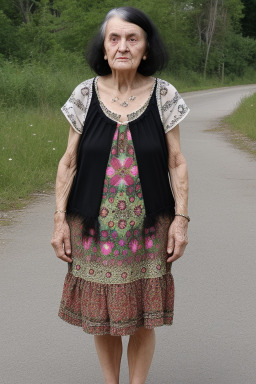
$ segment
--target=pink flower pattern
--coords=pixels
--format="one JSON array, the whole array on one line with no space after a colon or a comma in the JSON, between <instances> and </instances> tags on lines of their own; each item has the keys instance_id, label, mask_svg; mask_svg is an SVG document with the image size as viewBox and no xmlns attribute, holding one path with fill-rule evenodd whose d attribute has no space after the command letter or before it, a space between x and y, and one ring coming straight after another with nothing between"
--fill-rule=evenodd
<instances>
[{"instance_id":1,"label":"pink flower pattern","mask_svg":"<svg viewBox=\"0 0 256 384\"><path fill-rule=\"evenodd\" d=\"M92 237L89 237L88 240L83 240L83 246L85 250L89 250L91 246L92 242Z\"/></svg>"},{"instance_id":2,"label":"pink flower pattern","mask_svg":"<svg viewBox=\"0 0 256 384\"><path fill-rule=\"evenodd\" d=\"M145 240L145 245L146 249L149 249L153 247L153 240L149 237L148 236Z\"/></svg>"},{"instance_id":3,"label":"pink flower pattern","mask_svg":"<svg viewBox=\"0 0 256 384\"><path fill-rule=\"evenodd\" d=\"M91 236L82 242L83 252L87 254L85 258L89 266L91 262L96 262L103 268L127 268L128 265L158 258L159 248L162 239L154 235L155 231L155 227L145 231L146 237L142 233L142 228L145 211L140 181L139 180L138 168L130 131L128 127L120 125L116 129L113 140L112 148L106 170L106 176L104 182L103 193L103 197L99 212L100 232L100 242L97 243ZM109 269L105 271L105 276L111 281L112 274ZM140 264L140 271L143 276L148 268ZM91 276L95 276L94 267L88 270ZM128 277L127 272L123 271L121 276L124 280ZM77 267L77 272L80 267L78 262Z\"/></svg>"},{"instance_id":4,"label":"pink flower pattern","mask_svg":"<svg viewBox=\"0 0 256 384\"><path fill-rule=\"evenodd\" d=\"M138 248L138 240L136 239L134 239L130 241L129 246L129 247L133 253L137 253L136 252Z\"/></svg>"},{"instance_id":5,"label":"pink flower pattern","mask_svg":"<svg viewBox=\"0 0 256 384\"><path fill-rule=\"evenodd\" d=\"M112 250L114 246L114 243L113 243L109 241L107 242L105 242L101 244L101 250L104 255L106 255L110 254L110 253Z\"/></svg>"},{"instance_id":6,"label":"pink flower pattern","mask_svg":"<svg viewBox=\"0 0 256 384\"><path fill-rule=\"evenodd\" d=\"M117 157L113 157L110 162L111 166L108 167L106 172L107 176L111 179L109 184L116 186L120 184L121 183L123 183L128 186L134 184L134 178L138 173L138 169L136 165L134 165L134 161L132 157L128 157L123 160L121 160Z\"/></svg>"}]
</instances>

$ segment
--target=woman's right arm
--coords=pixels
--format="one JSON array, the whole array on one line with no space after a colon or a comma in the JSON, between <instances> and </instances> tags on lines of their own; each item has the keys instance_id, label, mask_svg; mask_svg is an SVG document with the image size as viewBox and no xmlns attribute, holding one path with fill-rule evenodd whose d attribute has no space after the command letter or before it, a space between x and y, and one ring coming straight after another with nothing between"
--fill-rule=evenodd
<instances>
[{"instance_id":1,"label":"woman's right arm","mask_svg":"<svg viewBox=\"0 0 256 384\"><path fill-rule=\"evenodd\" d=\"M76 170L77 162L77 152L79 143L81 136L71 126L70 128L67 148L64 155L61 159L59 163L56 180L56 211L65 211L66 209L68 198ZM72 262L71 255L70 230L66 218L65 213L57 212L54 216L54 229L51 244L55 251L57 257L67 262Z\"/></svg>"}]
</instances>

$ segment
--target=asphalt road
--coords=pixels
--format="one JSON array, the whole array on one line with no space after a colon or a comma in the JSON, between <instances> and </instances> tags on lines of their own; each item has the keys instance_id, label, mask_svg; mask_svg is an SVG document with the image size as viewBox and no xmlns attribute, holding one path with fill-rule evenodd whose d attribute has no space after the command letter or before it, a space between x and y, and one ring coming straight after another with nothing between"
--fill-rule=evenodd
<instances>
[{"instance_id":1,"label":"asphalt road","mask_svg":"<svg viewBox=\"0 0 256 384\"><path fill-rule=\"evenodd\" d=\"M255 302L256 268L256 206L255 202L256 180L256 162L247 154L235 148L220 135L206 130L217 126L220 119L231 112L242 97L256 91L256 85L225 88L185 94L185 99L191 110L190 116L181 125L182 148L189 164L190 180L190 211L191 221L189 229L190 241L184 256L172 266L176 285L176 302L174 324L170 327L156 328L157 346L147 384L254 384L256 375L256 307ZM17 214L16 222L9 227L1 228L0 309L0 384L103 384L92 336L85 334L81 329L65 323L57 317L57 313L67 264L56 259L50 244L54 206L54 196L40 196L36 202ZM128 384L127 358L124 353L121 372L121 384ZM124 345L127 345L128 337L123 337Z\"/></svg>"}]
</instances>

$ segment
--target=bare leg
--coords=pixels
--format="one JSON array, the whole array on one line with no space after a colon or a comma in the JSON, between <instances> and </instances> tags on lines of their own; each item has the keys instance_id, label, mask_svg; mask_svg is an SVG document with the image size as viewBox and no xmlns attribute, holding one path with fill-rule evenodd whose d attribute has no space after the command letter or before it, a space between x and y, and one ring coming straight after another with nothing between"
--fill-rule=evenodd
<instances>
[{"instance_id":1,"label":"bare leg","mask_svg":"<svg viewBox=\"0 0 256 384\"><path fill-rule=\"evenodd\" d=\"M122 353L122 341L120 336L114 336L108 335L96 336L95 334L94 338L96 349L99 359L101 367L105 381L105 384L119 384L120 368Z\"/></svg>"},{"instance_id":2,"label":"bare leg","mask_svg":"<svg viewBox=\"0 0 256 384\"><path fill-rule=\"evenodd\" d=\"M137 330L135 334L130 336L127 352L128 359L130 384L145 384L147 376L152 360L154 352L155 346L155 334L154 329L146 329L143 327Z\"/></svg>"}]
</instances>

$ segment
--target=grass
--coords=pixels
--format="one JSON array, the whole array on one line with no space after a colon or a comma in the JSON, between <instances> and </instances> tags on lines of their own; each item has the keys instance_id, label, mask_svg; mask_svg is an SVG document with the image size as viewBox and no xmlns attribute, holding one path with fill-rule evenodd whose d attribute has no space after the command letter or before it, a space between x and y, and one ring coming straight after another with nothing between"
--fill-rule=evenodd
<instances>
[{"instance_id":1,"label":"grass","mask_svg":"<svg viewBox=\"0 0 256 384\"><path fill-rule=\"evenodd\" d=\"M25 109L10 109L1 112L1 121L5 123L1 130L1 143L2 141L0 160L1 164L0 179L1 199L0 210L8 210L22 207L29 196L33 193L42 191L52 189L55 177L58 162L64 151L68 132L68 126L64 118L59 111L48 108L41 109L37 108L24 110Z\"/></svg>"},{"instance_id":2,"label":"grass","mask_svg":"<svg viewBox=\"0 0 256 384\"><path fill-rule=\"evenodd\" d=\"M1 137L0 158L0 211L5 211L23 207L32 196L32 194L53 188L58 162L65 150L68 134L68 123L61 113L60 108L67 99L76 85L83 80L92 76L92 75L83 62L72 62L72 66L70 60L63 64L53 62L46 64L31 63L21 66L14 62L6 62L0 63L0 133Z\"/></svg>"},{"instance_id":3,"label":"grass","mask_svg":"<svg viewBox=\"0 0 256 384\"><path fill-rule=\"evenodd\" d=\"M12 62L0 62L0 132L1 136L0 159L0 211L7 211L23 207L35 193L49 190L53 188L58 162L65 150L68 133L68 124L60 111L60 107L66 100L76 85L83 80L93 76L81 59L75 60L68 58L63 66L63 60L56 60L47 64L37 63L28 63L22 66ZM211 88L222 86L217 78L212 78L204 82L198 74L187 71L178 76L168 73L158 75L173 84L181 92ZM231 129L238 129L243 128L255 141L255 109L250 106L256 104L255 95L248 103L243 105L235 115L228 118ZM241 79L227 79L224 85L231 85L256 82L256 73Z\"/></svg>"},{"instance_id":4,"label":"grass","mask_svg":"<svg viewBox=\"0 0 256 384\"><path fill-rule=\"evenodd\" d=\"M224 124L227 123L230 130L239 132L245 136L252 140L256 140L256 93L251 96L242 100L241 104L239 106L232 115L228 116L224 119Z\"/></svg>"},{"instance_id":5,"label":"grass","mask_svg":"<svg viewBox=\"0 0 256 384\"><path fill-rule=\"evenodd\" d=\"M256 112L255 108L256 104L256 93L251 96L243 99L237 109L230 115L224 118L219 126L212 131L216 131L224 135L225 139L232 143L236 147L241 150L243 150L250 154L255 158L256 156Z\"/></svg>"}]
</instances>

